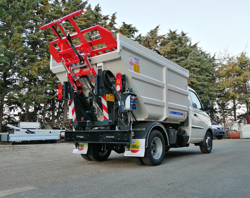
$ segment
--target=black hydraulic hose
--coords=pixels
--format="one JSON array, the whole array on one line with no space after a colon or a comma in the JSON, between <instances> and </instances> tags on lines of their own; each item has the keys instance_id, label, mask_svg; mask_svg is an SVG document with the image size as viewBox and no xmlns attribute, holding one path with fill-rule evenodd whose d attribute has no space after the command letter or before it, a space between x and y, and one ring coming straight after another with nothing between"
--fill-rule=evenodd
<instances>
[{"instance_id":1,"label":"black hydraulic hose","mask_svg":"<svg viewBox=\"0 0 250 198\"><path fill-rule=\"evenodd\" d=\"M106 71L103 71L102 75L102 79L105 79L103 80L105 85L109 88L111 92L115 94L118 100L120 100L120 94L116 92L115 87L111 85L113 85L113 84L111 80L109 79L114 78L115 81L115 77L113 73L109 70L104 70Z\"/></svg>"},{"instance_id":2,"label":"black hydraulic hose","mask_svg":"<svg viewBox=\"0 0 250 198\"><path fill-rule=\"evenodd\" d=\"M84 64L85 62L81 55L79 54L74 45L70 36L70 33L69 35L68 33L67 38L70 43L71 47L75 53L78 57L80 61L80 64Z\"/></svg>"},{"instance_id":3,"label":"black hydraulic hose","mask_svg":"<svg viewBox=\"0 0 250 198\"><path fill-rule=\"evenodd\" d=\"M109 80L112 78L116 79L115 78L114 74L110 71L109 70L105 70L104 72L103 70L102 76L103 74L102 78L104 79L104 83L107 87L108 86L109 89L113 90L112 86L112 82ZM110 78L107 78L108 77Z\"/></svg>"}]
</instances>

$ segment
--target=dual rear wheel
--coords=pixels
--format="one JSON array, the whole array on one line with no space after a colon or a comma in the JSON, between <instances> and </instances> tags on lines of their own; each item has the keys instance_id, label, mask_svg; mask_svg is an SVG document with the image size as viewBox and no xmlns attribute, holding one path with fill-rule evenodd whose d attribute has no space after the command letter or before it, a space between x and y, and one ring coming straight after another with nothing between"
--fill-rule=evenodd
<instances>
[{"instance_id":1,"label":"dual rear wheel","mask_svg":"<svg viewBox=\"0 0 250 198\"><path fill-rule=\"evenodd\" d=\"M85 160L90 161L103 161L107 160L110 155L111 151L112 150L108 148L107 149L105 144L99 144L89 143L88 147L88 151L87 154L81 154L81 155Z\"/></svg>"}]
</instances>

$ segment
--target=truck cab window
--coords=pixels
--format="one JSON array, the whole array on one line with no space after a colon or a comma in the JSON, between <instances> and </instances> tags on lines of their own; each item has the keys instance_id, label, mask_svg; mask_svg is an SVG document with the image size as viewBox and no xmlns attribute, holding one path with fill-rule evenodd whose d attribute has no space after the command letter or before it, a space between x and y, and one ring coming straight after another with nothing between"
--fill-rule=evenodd
<instances>
[{"instance_id":1,"label":"truck cab window","mask_svg":"<svg viewBox=\"0 0 250 198\"><path fill-rule=\"evenodd\" d=\"M190 93L191 98L192 102L192 105L194 108L201 109L201 104L198 98L195 93L194 94L191 90Z\"/></svg>"}]
</instances>

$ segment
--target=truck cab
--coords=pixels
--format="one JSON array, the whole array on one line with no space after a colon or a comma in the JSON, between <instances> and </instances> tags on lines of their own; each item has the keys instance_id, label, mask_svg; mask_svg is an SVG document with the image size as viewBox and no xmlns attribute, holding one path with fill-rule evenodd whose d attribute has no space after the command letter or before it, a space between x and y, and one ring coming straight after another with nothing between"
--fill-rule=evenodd
<instances>
[{"instance_id":1,"label":"truck cab","mask_svg":"<svg viewBox=\"0 0 250 198\"><path fill-rule=\"evenodd\" d=\"M189 105L189 122L191 123L189 126L188 131L190 131L190 138L189 142L192 143L197 143L203 140L205 132L209 130L212 130L211 125L211 120L209 116L206 112L205 109L206 111L209 107L208 105L204 106L199 98L198 94L195 91L195 90L189 87L189 95L188 99Z\"/></svg>"}]
</instances>

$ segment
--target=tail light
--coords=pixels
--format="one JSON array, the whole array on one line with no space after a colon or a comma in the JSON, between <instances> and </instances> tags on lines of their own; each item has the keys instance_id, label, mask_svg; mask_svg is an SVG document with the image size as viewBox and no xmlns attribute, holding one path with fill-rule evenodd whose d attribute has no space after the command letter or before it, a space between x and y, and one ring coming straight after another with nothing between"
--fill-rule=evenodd
<instances>
[{"instance_id":1,"label":"tail light","mask_svg":"<svg viewBox=\"0 0 250 198\"><path fill-rule=\"evenodd\" d=\"M63 92L62 94L63 90L63 86L64 85L60 84L58 86L58 100L62 100Z\"/></svg>"},{"instance_id":2,"label":"tail light","mask_svg":"<svg viewBox=\"0 0 250 198\"><path fill-rule=\"evenodd\" d=\"M122 88L122 77L121 73L117 73L116 76L116 90L117 92L121 92Z\"/></svg>"}]
</instances>

